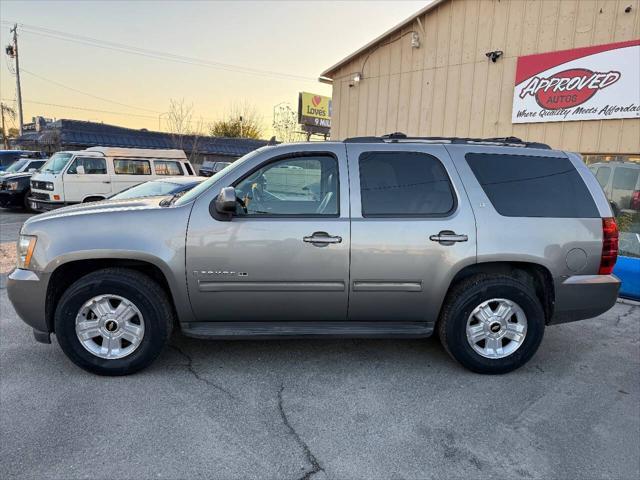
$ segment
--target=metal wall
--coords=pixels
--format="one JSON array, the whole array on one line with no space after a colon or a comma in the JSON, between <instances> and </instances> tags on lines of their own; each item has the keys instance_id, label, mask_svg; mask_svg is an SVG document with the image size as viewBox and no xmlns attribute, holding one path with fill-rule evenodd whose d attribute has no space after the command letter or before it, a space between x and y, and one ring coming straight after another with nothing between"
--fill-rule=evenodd
<instances>
[{"instance_id":1,"label":"metal wall","mask_svg":"<svg viewBox=\"0 0 640 480\"><path fill-rule=\"evenodd\" d=\"M640 153L640 119L564 122L512 125L511 114L517 56L527 55L640 38L640 0L451 0L420 17L424 31L416 21L389 36L333 73L333 104L332 139L363 135L378 135L398 131L412 135L489 137L514 135L531 141L543 141L557 148L587 153ZM412 48L409 34L396 41L385 43L413 30L420 32L421 48ZM495 64L489 61L484 53L503 49L504 55ZM349 86L351 74L362 71L364 77L357 86ZM629 5L632 11L624 12Z\"/></svg>"}]
</instances>

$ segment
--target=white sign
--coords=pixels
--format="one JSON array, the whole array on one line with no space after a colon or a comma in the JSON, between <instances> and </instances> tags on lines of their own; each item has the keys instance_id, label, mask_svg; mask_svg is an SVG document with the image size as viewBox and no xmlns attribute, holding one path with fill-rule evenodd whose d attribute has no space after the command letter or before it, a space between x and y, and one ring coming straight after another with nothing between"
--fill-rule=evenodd
<instances>
[{"instance_id":1,"label":"white sign","mask_svg":"<svg viewBox=\"0 0 640 480\"><path fill-rule=\"evenodd\" d=\"M625 42L519 57L517 65L512 114L512 123L529 123L630 118L640 118L640 39Z\"/></svg>"}]
</instances>

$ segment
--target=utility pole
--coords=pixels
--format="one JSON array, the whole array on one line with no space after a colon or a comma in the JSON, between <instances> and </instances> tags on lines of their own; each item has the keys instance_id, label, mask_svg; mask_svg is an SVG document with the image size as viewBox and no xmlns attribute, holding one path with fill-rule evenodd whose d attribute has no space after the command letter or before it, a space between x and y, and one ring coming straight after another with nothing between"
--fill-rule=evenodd
<instances>
[{"instance_id":1,"label":"utility pole","mask_svg":"<svg viewBox=\"0 0 640 480\"><path fill-rule=\"evenodd\" d=\"M23 114L22 101L20 77L19 64L18 43L17 24L14 24L14 26L10 31L13 35L13 44L6 47L6 54L15 59L15 66L17 102L19 126L19 135L23 136Z\"/></svg>"}]
</instances>

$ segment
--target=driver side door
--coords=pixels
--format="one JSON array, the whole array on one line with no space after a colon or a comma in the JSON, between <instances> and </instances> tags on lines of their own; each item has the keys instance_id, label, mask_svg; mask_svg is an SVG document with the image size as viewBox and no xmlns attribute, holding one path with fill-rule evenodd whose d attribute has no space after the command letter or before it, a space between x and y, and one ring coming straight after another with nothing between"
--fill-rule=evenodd
<instances>
[{"instance_id":1,"label":"driver side door","mask_svg":"<svg viewBox=\"0 0 640 480\"><path fill-rule=\"evenodd\" d=\"M343 145L333 145L316 152L293 152L264 160L234 179L223 179L215 188L218 193L222 187L233 186L240 203L230 222L217 219L209 213L209 199L204 203L198 199L191 215L187 237L187 265L189 294L196 319L201 322L320 321L345 321L347 317L350 237L348 183L345 149Z\"/></svg>"}]
</instances>

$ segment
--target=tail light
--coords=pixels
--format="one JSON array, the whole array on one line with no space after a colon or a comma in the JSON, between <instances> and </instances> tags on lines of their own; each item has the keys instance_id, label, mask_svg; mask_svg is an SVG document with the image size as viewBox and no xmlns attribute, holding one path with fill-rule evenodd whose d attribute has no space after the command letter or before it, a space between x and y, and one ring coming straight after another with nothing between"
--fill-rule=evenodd
<instances>
[{"instance_id":1,"label":"tail light","mask_svg":"<svg viewBox=\"0 0 640 480\"><path fill-rule=\"evenodd\" d=\"M618 239L619 237L617 224L614 218L602 218L603 236L603 243L599 274L604 275L608 275L612 273L618 254Z\"/></svg>"},{"instance_id":2,"label":"tail light","mask_svg":"<svg viewBox=\"0 0 640 480\"><path fill-rule=\"evenodd\" d=\"M640 211L640 190L635 190L632 194L630 207L632 210L636 210Z\"/></svg>"}]
</instances>

